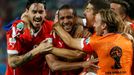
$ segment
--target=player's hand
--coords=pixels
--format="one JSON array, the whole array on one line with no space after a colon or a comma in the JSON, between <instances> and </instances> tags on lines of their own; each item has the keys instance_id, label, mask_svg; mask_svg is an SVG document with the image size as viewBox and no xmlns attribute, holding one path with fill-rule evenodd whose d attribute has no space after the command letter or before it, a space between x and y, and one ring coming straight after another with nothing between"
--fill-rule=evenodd
<instances>
[{"instance_id":1,"label":"player's hand","mask_svg":"<svg viewBox=\"0 0 134 75\"><path fill-rule=\"evenodd\" d=\"M100 67L94 64L98 63L98 59L97 58L95 59L91 59L82 63L82 66L85 68L92 68L90 67L97 69L101 68Z\"/></svg>"},{"instance_id":2,"label":"player's hand","mask_svg":"<svg viewBox=\"0 0 134 75\"><path fill-rule=\"evenodd\" d=\"M21 18L22 20L23 18L28 16L27 12L26 11L22 13Z\"/></svg>"},{"instance_id":3,"label":"player's hand","mask_svg":"<svg viewBox=\"0 0 134 75\"><path fill-rule=\"evenodd\" d=\"M54 23L57 23L58 21L58 14L59 10L57 10L55 14Z\"/></svg>"},{"instance_id":4,"label":"player's hand","mask_svg":"<svg viewBox=\"0 0 134 75\"><path fill-rule=\"evenodd\" d=\"M53 49L53 45L50 43L49 43L47 39L43 40L39 45L39 46L35 47L38 48L39 53L42 53L50 51Z\"/></svg>"},{"instance_id":5,"label":"player's hand","mask_svg":"<svg viewBox=\"0 0 134 75\"><path fill-rule=\"evenodd\" d=\"M54 22L53 29L56 29L57 26L60 26L59 22L56 22L55 24Z\"/></svg>"},{"instance_id":6,"label":"player's hand","mask_svg":"<svg viewBox=\"0 0 134 75\"><path fill-rule=\"evenodd\" d=\"M21 17L21 21L22 19L25 24L25 27L26 25L29 29L30 27L29 28L30 24L27 12L25 11L26 12L22 13Z\"/></svg>"}]
</instances>

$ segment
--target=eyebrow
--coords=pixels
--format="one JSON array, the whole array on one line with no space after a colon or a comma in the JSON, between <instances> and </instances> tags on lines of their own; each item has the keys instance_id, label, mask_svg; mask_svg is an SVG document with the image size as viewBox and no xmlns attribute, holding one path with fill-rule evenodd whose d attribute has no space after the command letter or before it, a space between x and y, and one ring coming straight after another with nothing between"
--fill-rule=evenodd
<instances>
[{"instance_id":1,"label":"eyebrow","mask_svg":"<svg viewBox=\"0 0 134 75\"><path fill-rule=\"evenodd\" d=\"M73 16L61 16L58 18L62 19L67 18L68 19L73 18Z\"/></svg>"}]
</instances>

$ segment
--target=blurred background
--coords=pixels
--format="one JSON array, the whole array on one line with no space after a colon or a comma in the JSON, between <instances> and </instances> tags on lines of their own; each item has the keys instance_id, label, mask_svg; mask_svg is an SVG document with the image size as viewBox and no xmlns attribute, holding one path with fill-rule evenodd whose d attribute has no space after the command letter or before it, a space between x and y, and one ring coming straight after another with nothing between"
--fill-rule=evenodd
<instances>
[{"instance_id":1,"label":"blurred background","mask_svg":"<svg viewBox=\"0 0 134 75\"><path fill-rule=\"evenodd\" d=\"M4 75L6 67L7 61L6 45L6 41L5 32L7 32L3 30L3 26L7 25L10 21L14 20L14 19L22 14L25 10L25 5L27 1L28 0L0 0L0 75ZM47 4L47 7L48 19L52 20L54 19L54 15L57 9L64 4L68 4L75 8L77 10L77 14L82 17L83 17L83 13L82 15L84 7L88 0L46 0ZM134 1L132 0L125 0L130 3L131 7L131 13L130 11L131 18L133 18L134 20L134 10L133 12L134 6Z\"/></svg>"}]
</instances>

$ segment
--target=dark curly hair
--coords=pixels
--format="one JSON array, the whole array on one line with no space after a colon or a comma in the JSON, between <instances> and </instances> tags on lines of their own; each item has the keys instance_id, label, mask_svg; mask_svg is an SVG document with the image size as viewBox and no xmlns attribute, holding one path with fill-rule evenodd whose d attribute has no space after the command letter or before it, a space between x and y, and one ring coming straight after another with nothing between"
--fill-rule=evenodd
<instances>
[{"instance_id":1,"label":"dark curly hair","mask_svg":"<svg viewBox=\"0 0 134 75\"><path fill-rule=\"evenodd\" d=\"M28 0L26 6L26 7L28 10L30 6L34 3L42 3L43 4L45 9L46 9L46 1L44 0Z\"/></svg>"}]
</instances>

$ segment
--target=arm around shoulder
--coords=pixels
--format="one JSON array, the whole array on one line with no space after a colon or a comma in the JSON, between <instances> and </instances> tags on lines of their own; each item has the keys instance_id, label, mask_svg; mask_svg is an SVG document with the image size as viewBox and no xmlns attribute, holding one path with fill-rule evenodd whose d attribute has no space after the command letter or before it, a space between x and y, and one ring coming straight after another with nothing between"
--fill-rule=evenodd
<instances>
[{"instance_id":1,"label":"arm around shoulder","mask_svg":"<svg viewBox=\"0 0 134 75\"><path fill-rule=\"evenodd\" d=\"M66 44L70 47L73 48L80 50L82 50L81 45L81 39L76 38L78 39L72 38L72 36L68 33L57 23L54 25L54 28L56 32L64 42Z\"/></svg>"}]
</instances>

